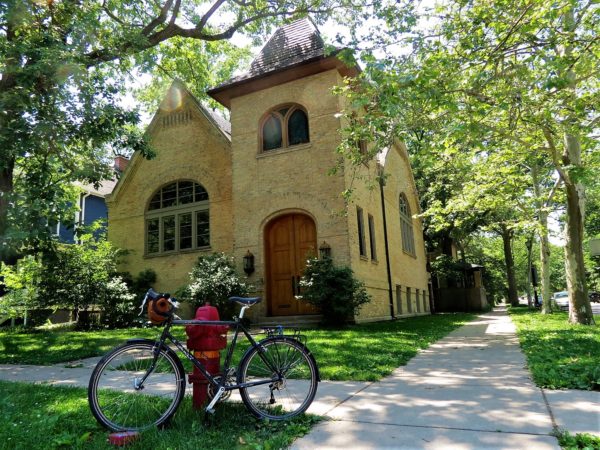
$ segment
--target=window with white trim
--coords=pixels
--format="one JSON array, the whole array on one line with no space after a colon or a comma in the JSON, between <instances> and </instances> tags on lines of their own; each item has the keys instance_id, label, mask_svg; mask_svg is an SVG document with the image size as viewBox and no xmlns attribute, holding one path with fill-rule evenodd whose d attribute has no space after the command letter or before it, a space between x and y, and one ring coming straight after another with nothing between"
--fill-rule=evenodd
<instances>
[{"instance_id":1,"label":"window with white trim","mask_svg":"<svg viewBox=\"0 0 600 450\"><path fill-rule=\"evenodd\" d=\"M187 180L180 180L161 187L151 198L145 215L146 255L151 256L206 248L210 248L209 201L208 194L204 187L195 182Z\"/></svg>"}]
</instances>

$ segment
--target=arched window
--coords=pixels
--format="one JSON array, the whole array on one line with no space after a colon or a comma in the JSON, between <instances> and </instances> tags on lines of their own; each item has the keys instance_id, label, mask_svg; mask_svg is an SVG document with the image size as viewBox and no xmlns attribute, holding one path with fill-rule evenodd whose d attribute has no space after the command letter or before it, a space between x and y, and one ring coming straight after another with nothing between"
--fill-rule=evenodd
<instances>
[{"instance_id":1,"label":"arched window","mask_svg":"<svg viewBox=\"0 0 600 450\"><path fill-rule=\"evenodd\" d=\"M209 206L209 199L207 191L199 184L192 181L180 180L164 186L153 195L149 203L146 214L146 255L153 255L164 254L210 247Z\"/></svg>"},{"instance_id":2,"label":"arched window","mask_svg":"<svg viewBox=\"0 0 600 450\"><path fill-rule=\"evenodd\" d=\"M266 151L289 147L300 144L309 142L309 130L308 117L306 112L300 105L287 105L270 111L262 120L261 133L261 145L262 151Z\"/></svg>"},{"instance_id":3,"label":"arched window","mask_svg":"<svg viewBox=\"0 0 600 450\"><path fill-rule=\"evenodd\" d=\"M412 216L407 198L404 194L401 194L399 200L399 206L401 230L402 244L403 251L412 255L415 255L414 233L413 232Z\"/></svg>"},{"instance_id":4,"label":"arched window","mask_svg":"<svg viewBox=\"0 0 600 450\"><path fill-rule=\"evenodd\" d=\"M268 118L265 122L263 126L263 151L275 149L282 147L282 121L280 116L274 114L270 114Z\"/></svg>"}]
</instances>

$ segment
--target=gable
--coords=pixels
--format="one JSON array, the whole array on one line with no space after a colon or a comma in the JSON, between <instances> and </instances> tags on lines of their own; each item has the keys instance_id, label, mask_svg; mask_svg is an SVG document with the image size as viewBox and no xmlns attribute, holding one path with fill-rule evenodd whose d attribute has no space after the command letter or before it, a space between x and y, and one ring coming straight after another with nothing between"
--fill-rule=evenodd
<instances>
[{"instance_id":1,"label":"gable","mask_svg":"<svg viewBox=\"0 0 600 450\"><path fill-rule=\"evenodd\" d=\"M204 130L211 140L219 141L219 145L210 145L211 148L216 147L231 152L231 130L230 123L218 114L205 108L181 82L175 80L170 87L146 130L145 134L152 144L156 144L168 135L183 135L192 133L193 131ZM136 152L120 178L111 195L107 197L107 202L113 202L117 200L124 186L128 184L130 179L134 177L139 167L146 159ZM172 151L161 147L158 152Z\"/></svg>"},{"instance_id":2,"label":"gable","mask_svg":"<svg viewBox=\"0 0 600 450\"><path fill-rule=\"evenodd\" d=\"M379 154L379 163L384 167L384 173L397 179L398 186L406 195L411 207L413 214L421 214L420 202L415 180L407 150L403 142L396 140L385 154ZM399 177L400 173L404 177ZM402 178L405 180L403 183Z\"/></svg>"}]
</instances>

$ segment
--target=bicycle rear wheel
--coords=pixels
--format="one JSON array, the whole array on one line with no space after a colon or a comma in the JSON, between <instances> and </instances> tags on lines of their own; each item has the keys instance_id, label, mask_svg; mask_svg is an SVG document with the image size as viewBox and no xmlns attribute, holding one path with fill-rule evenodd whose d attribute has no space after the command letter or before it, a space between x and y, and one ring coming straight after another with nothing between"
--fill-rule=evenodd
<instances>
[{"instance_id":1,"label":"bicycle rear wheel","mask_svg":"<svg viewBox=\"0 0 600 450\"><path fill-rule=\"evenodd\" d=\"M165 425L172 417L184 396L186 384L185 373L180 360L174 352L166 347L160 350L154 367L142 384L141 381L151 369L154 362L154 341L149 340L127 343L118 347L102 358L95 368L91 376L88 389L88 399L92 413L100 424L113 431L140 431L153 426Z\"/></svg>"},{"instance_id":2,"label":"bicycle rear wheel","mask_svg":"<svg viewBox=\"0 0 600 450\"><path fill-rule=\"evenodd\" d=\"M259 418L267 418L271 420L286 420L302 413L309 407L315 397L318 381L318 370L313 357L303 344L292 338L283 336L271 337L258 343L259 347L253 347L245 355L240 364L238 372L238 384L272 380L268 383L240 388L240 393L242 400L251 413Z\"/></svg>"}]
</instances>

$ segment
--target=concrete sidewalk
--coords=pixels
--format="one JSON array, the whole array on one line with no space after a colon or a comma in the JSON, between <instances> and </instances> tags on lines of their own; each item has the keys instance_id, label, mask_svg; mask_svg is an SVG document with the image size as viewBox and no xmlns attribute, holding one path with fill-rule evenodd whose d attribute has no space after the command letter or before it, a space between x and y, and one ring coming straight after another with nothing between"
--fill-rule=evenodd
<instances>
[{"instance_id":1,"label":"concrete sidewalk","mask_svg":"<svg viewBox=\"0 0 600 450\"><path fill-rule=\"evenodd\" d=\"M580 391L548 391L537 388L530 379L514 328L504 308L497 308L494 312L483 315L434 344L381 382L322 382L309 412L325 416L330 419L316 426L311 433L295 443L294 449L441 449L558 449L557 439L549 435L556 425L573 433L587 432L600 435L600 392ZM52 385L87 387L91 372L100 357L51 366L0 365L0 380L45 383Z\"/></svg>"},{"instance_id":2,"label":"concrete sidewalk","mask_svg":"<svg viewBox=\"0 0 600 450\"><path fill-rule=\"evenodd\" d=\"M311 433L294 443L293 449L471 449L559 449L556 437L549 436L556 425L573 433L582 432L600 434L600 393L584 391L552 391L545 393L534 385L529 376L524 356L520 350L514 327L504 308L497 308L491 313L482 315L476 320L455 331L426 350L382 381L368 385L327 412L328 420L316 426Z\"/></svg>"}]
</instances>

